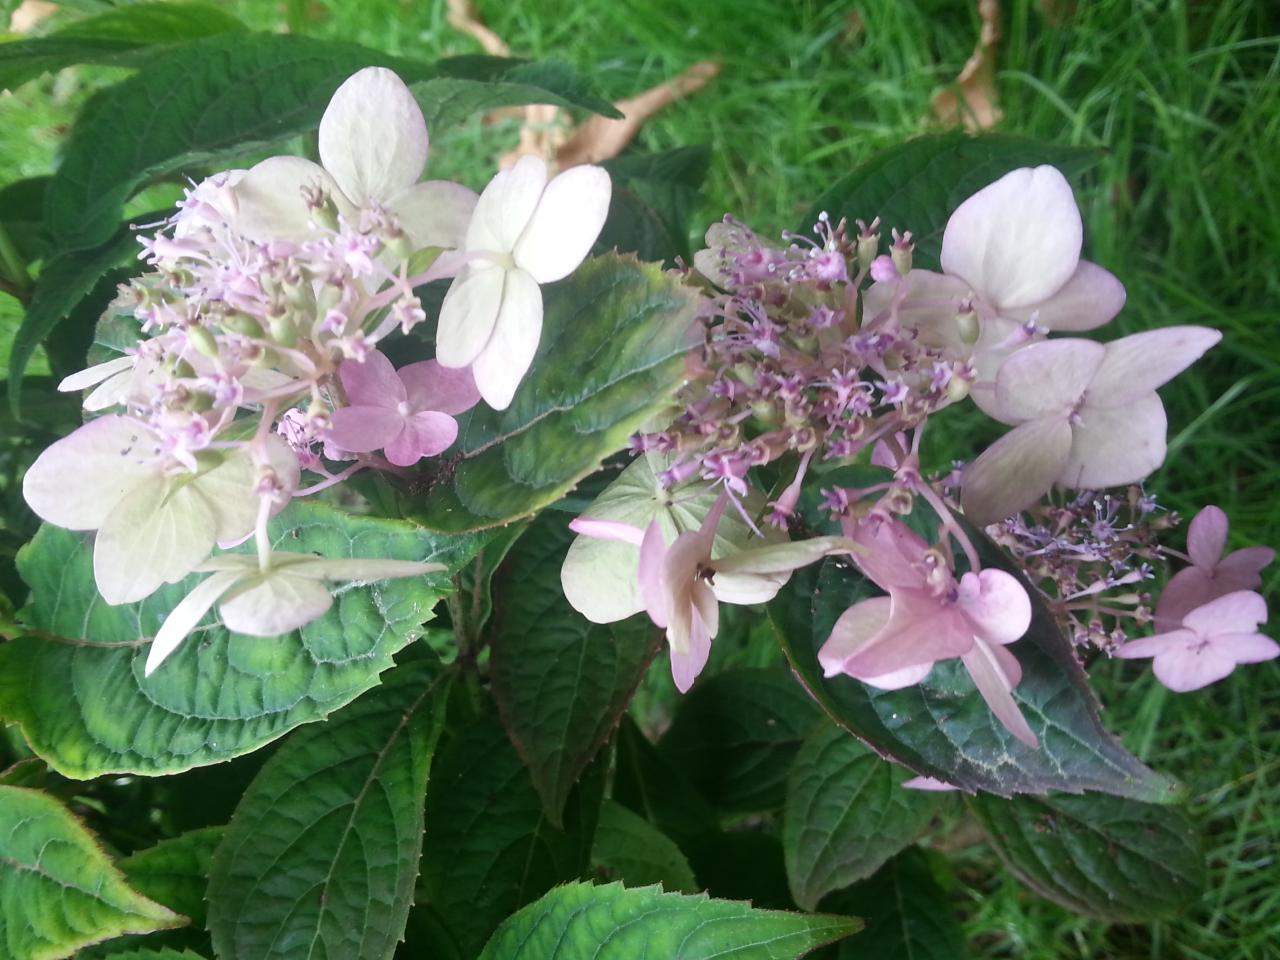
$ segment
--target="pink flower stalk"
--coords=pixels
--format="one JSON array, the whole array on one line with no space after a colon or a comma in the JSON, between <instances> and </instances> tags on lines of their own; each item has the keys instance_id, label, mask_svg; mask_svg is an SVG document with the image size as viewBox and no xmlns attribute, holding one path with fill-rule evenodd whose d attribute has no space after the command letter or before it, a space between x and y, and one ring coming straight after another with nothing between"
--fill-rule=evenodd
<instances>
[{"instance_id":1,"label":"pink flower stalk","mask_svg":"<svg viewBox=\"0 0 1280 960\"><path fill-rule=\"evenodd\" d=\"M679 534L669 546L665 543L660 523L655 519L643 530L618 521L577 518L569 527L584 536L629 543L639 548L638 585L644 608L655 625L665 630L670 649L673 679L680 692L686 693L706 664L719 624L719 601L740 604L761 603L773 598L794 570L833 552L848 552L854 546L844 538L824 537L796 542L772 543L713 560L716 533L730 496L722 492L698 529Z\"/></svg>"},{"instance_id":2,"label":"pink flower stalk","mask_svg":"<svg viewBox=\"0 0 1280 960\"><path fill-rule=\"evenodd\" d=\"M1197 326L1174 326L1137 334L1104 344L1085 339L1061 339L1034 344L1017 352L1002 365L996 379L994 402L989 413L1015 428L982 453L965 472L962 502L967 516L979 525L994 522L1030 506L1055 485L1078 489L1095 489L1139 482L1161 465L1165 457L1167 420L1156 389L1181 372L1221 339L1219 331Z\"/></svg>"},{"instance_id":3,"label":"pink flower stalk","mask_svg":"<svg viewBox=\"0 0 1280 960\"><path fill-rule=\"evenodd\" d=\"M1228 534L1228 518L1218 506L1210 505L1203 508L1192 520L1188 527L1187 549L1192 564L1177 572L1164 587L1156 608L1155 621L1158 628L1168 631L1176 628L1187 614L1226 594L1244 590L1257 590L1262 584L1261 571L1274 560L1275 550L1265 547L1244 548L1223 556Z\"/></svg>"},{"instance_id":4,"label":"pink flower stalk","mask_svg":"<svg viewBox=\"0 0 1280 960\"><path fill-rule=\"evenodd\" d=\"M942 273L916 269L900 279L881 280L865 293L865 318L878 319L892 309L901 324L917 331L924 342L973 361L978 377L971 396L986 411L996 370L1011 353L1032 341L1020 328L1083 332L1106 324L1120 311L1126 299L1123 285L1110 272L1080 258L1083 232L1080 215L1069 184L1055 167L1015 169L970 197L955 210L945 227L941 256ZM976 336L966 331L963 317L977 320Z\"/></svg>"},{"instance_id":5,"label":"pink flower stalk","mask_svg":"<svg viewBox=\"0 0 1280 960\"><path fill-rule=\"evenodd\" d=\"M1240 664L1262 662L1280 656L1280 645L1258 632L1258 625L1267 621L1266 604L1261 595L1253 591L1239 590L1219 597L1195 609L1182 618L1180 627L1126 643L1114 651L1117 657L1128 659L1152 657L1155 676L1167 687L1177 692L1189 692L1225 678Z\"/></svg>"},{"instance_id":6,"label":"pink flower stalk","mask_svg":"<svg viewBox=\"0 0 1280 960\"><path fill-rule=\"evenodd\" d=\"M827 678L843 673L882 689L897 689L923 681L937 660L959 657L994 714L1014 736L1034 749L1039 744L1010 693L1021 680L1021 666L1005 646L1021 638L1029 628L1032 614L1030 600L1022 586L1008 573L990 569L962 574L958 582L939 555L900 521L860 522L851 537L863 550L853 556L857 566L890 596L867 599L852 606L840 617L818 656Z\"/></svg>"},{"instance_id":7,"label":"pink flower stalk","mask_svg":"<svg viewBox=\"0 0 1280 960\"><path fill-rule=\"evenodd\" d=\"M480 398L469 369L451 370L432 360L409 364L397 371L383 353L371 349L362 361L343 361L338 371L350 405L334 409L327 440L350 453L367 453L382 448L389 462L400 467L412 466L423 457L434 456L446 450L457 438L458 426L454 416L472 408Z\"/></svg>"}]
</instances>

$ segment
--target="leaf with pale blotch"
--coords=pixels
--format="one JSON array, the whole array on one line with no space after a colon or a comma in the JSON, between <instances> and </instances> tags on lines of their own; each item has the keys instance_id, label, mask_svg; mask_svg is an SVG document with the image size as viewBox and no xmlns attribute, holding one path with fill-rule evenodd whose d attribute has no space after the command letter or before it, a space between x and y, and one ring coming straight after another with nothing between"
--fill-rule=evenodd
<instances>
[{"instance_id":1,"label":"leaf with pale blotch","mask_svg":"<svg viewBox=\"0 0 1280 960\"><path fill-rule=\"evenodd\" d=\"M899 690L880 690L843 675L825 678L816 656L843 610L872 593L866 581L841 563L830 560L799 571L769 607L770 617L789 661L798 678L831 717L878 752L920 773L964 788L1002 794L1095 790L1168 803L1178 795L1177 785L1146 767L1101 726L1097 705L1078 665L1072 666L1070 644L1033 590L1033 622L1025 638L1008 647L1022 665L1023 677L1013 696L1040 742L1039 750L1030 748L1013 737L993 715L957 660L939 662L922 683Z\"/></svg>"},{"instance_id":2,"label":"leaf with pale blotch","mask_svg":"<svg viewBox=\"0 0 1280 960\"><path fill-rule=\"evenodd\" d=\"M657 634L646 618L638 617L609 625L593 624L571 607L560 588L559 572L571 534L564 514L549 510L536 519L510 552L498 572L495 586L496 614L489 636L491 644L490 675L494 697L511 740L527 765L551 823L559 825L564 804L576 781L613 731L657 649Z\"/></svg>"},{"instance_id":3,"label":"leaf with pale blotch","mask_svg":"<svg viewBox=\"0 0 1280 960\"><path fill-rule=\"evenodd\" d=\"M924 852L914 847L902 852L883 865L874 876L833 895L823 903L826 908L856 915L864 919L865 927L859 935L841 944L835 960L969 960L963 931L945 892L935 880Z\"/></svg>"},{"instance_id":4,"label":"leaf with pale blotch","mask_svg":"<svg viewBox=\"0 0 1280 960\"><path fill-rule=\"evenodd\" d=\"M149 641L174 605L200 580L199 576L163 588L137 605L107 606L95 593L90 549L82 536L46 525L19 556L19 567L33 594L26 616L30 634L0 646L0 717L20 723L31 746L60 773L81 779L118 771L157 776L223 760L255 750L300 724L324 718L375 685L395 653L419 636L438 601L453 588L448 573L336 589L334 606L319 619L284 637L262 638L232 634L216 623L197 629L151 677L142 676ZM452 573L471 559L484 537L441 537L406 521L351 516L319 503L296 501L272 522L272 539L277 548L338 559L368 557L442 562Z\"/></svg>"},{"instance_id":5,"label":"leaf with pale blotch","mask_svg":"<svg viewBox=\"0 0 1280 960\"><path fill-rule=\"evenodd\" d=\"M958 132L917 137L878 153L833 184L816 203L799 229L807 235L824 210L833 224L843 217L869 221L880 216L884 235L891 227L911 231L915 246L913 266L937 270L943 230L950 215L966 198L1015 168L1045 164L1055 165L1070 177L1085 171L1101 158L1100 150L1051 144L1000 134L969 136Z\"/></svg>"},{"instance_id":6,"label":"leaf with pale blotch","mask_svg":"<svg viewBox=\"0 0 1280 960\"><path fill-rule=\"evenodd\" d=\"M545 310L541 342L529 373L505 412L478 407L459 418L458 454L431 487L405 509L431 529L459 532L503 524L532 514L555 501L600 467L605 457L623 448L632 432L669 405L683 378L684 358L692 343L696 294L656 266L613 255L588 259L571 277L544 290Z\"/></svg>"},{"instance_id":7,"label":"leaf with pale blotch","mask_svg":"<svg viewBox=\"0 0 1280 960\"><path fill-rule=\"evenodd\" d=\"M703 678L681 702L671 726L659 744L660 753L698 789L719 812L748 813L781 807L792 762L820 713L808 694L788 671L781 669L739 668Z\"/></svg>"},{"instance_id":8,"label":"leaf with pale blotch","mask_svg":"<svg viewBox=\"0 0 1280 960\"><path fill-rule=\"evenodd\" d=\"M872 875L888 859L910 843L927 826L940 800L938 794L902 788L910 773L880 758L842 727L824 722L810 733L795 760L789 780L782 834L789 885L797 904L812 911L826 894Z\"/></svg>"},{"instance_id":9,"label":"leaf with pale blotch","mask_svg":"<svg viewBox=\"0 0 1280 960\"><path fill-rule=\"evenodd\" d=\"M6 956L28 960L53 960L70 956L83 947L126 934L141 934L186 925L187 919L133 891L90 833L66 808L45 793L20 787L0 786L0 943Z\"/></svg>"},{"instance_id":10,"label":"leaf with pale blotch","mask_svg":"<svg viewBox=\"0 0 1280 960\"><path fill-rule=\"evenodd\" d=\"M432 753L442 725L448 685L439 665L411 663L394 671L382 686L327 722L300 730L269 760L247 790L216 853L209 883L209 925L217 955L227 958L253 957L257 960L389 960L402 936L413 895L423 836L423 805Z\"/></svg>"},{"instance_id":11,"label":"leaf with pale blotch","mask_svg":"<svg viewBox=\"0 0 1280 960\"><path fill-rule=\"evenodd\" d=\"M659 883L666 891L697 892L698 885L688 861L678 846L652 824L615 801L605 800L601 808L592 851L592 863L630 887Z\"/></svg>"},{"instance_id":12,"label":"leaf with pale blotch","mask_svg":"<svg viewBox=\"0 0 1280 960\"><path fill-rule=\"evenodd\" d=\"M1107 921L1140 922L1171 914L1195 901L1205 889L1206 869L1202 836L1183 808L1150 804L1105 795L1020 797L1009 800L980 795L969 800L1001 858L1018 877L1042 895L1075 912Z\"/></svg>"},{"instance_id":13,"label":"leaf with pale blotch","mask_svg":"<svg viewBox=\"0 0 1280 960\"><path fill-rule=\"evenodd\" d=\"M587 869L602 793L607 758L592 765L571 794L565 810L562 830L551 825L525 768L496 715L485 715L452 732L442 745L432 768L432 788L427 798L427 822L418 898L449 932L461 957L474 957L500 922L520 907L542 895L552 887L580 876Z\"/></svg>"},{"instance_id":14,"label":"leaf with pale blotch","mask_svg":"<svg viewBox=\"0 0 1280 960\"><path fill-rule=\"evenodd\" d=\"M505 921L481 953L480 960L515 960L536 957L540 960L577 960L586 956L599 960L629 960L641 956L704 960L733 956L734 960L789 960L854 933L861 925L855 918L758 910L743 902L663 892L658 886L627 890L617 883L602 886L574 882L558 888Z\"/></svg>"}]
</instances>

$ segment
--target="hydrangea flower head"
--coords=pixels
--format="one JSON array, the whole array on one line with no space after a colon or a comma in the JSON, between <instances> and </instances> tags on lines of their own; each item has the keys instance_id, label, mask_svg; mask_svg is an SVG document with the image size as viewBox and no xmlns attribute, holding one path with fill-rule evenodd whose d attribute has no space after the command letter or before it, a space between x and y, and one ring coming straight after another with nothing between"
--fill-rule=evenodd
<instances>
[{"instance_id":1,"label":"hydrangea flower head","mask_svg":"<svg viewBox=\"0 0 1280 960\"><path fill-rule=\"evenodd\" d=\"M1192 520L1188 527L1187 550L1191 564L1174 574L1161 593L1155 615L1157 626L1163 629L1172 629L1178 626L1187 614L1217 598L1239 590L1257 590L1262 584L1261 571L1274 560L1275 550L1265 547L1249 547L1224 555L1228 530L1228 520L1225 513L1214 504L1203 508Z\"/></svg>"}]
</instances>

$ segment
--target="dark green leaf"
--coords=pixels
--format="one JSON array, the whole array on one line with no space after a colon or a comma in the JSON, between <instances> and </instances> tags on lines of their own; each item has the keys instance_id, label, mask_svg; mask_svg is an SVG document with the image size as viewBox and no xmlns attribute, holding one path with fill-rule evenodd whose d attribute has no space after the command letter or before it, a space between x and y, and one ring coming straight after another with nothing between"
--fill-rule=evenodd
<instances>
[{"instance_id":1,"label":"dark green leaf","mask_svg":"<svg viewBox=\"0 0 1280 960\"><path fill-rule=\"evenodd\" d=\"M51 960L68 956L83 947L129 933L145 933L184 925L187 920L132 890L87 829L58 802L39 791L0 785L0 943L14 960Z\"/></svg>"},{"instance_id":2,"label":"dark green leaf","mask_svg":"<svg viewBox=\"0 0 1280 960\"><path fill-rule=\"evenodd\" d=\"M1016 168L1044 164L1058 166L1069 178L1079 174L1100 160L1100 151L1046 143L1000 134L969 135L955 132L918 137L880 152L832 185L816 204L798 231L808 234L821 211L827 211L833 223L844 217L869 221L880 216L885 234L892 227L912 232L915 245L914 266L937 270L942 236L949 215L971 194Z\"/></svg>"},{"instance_id":3,"label":"dark green leaf","mask_svg":"<svg viewBox=\"0 0 1280 960\"><path fill-rule=\"evenodd\" d=\"M938 794L902 788L909 775L904 769L879 758L842 727L824 722L809 735L794 762L788 787L783 833L789 883L797 905L812 911L825 894L870 876L925 828L938 804Z\"/></svg>"},{"instance_id":4,"label":"dark green leaf","mask_svg":"<svg viewBox=\"0 0 1280 960\"><path fill-rule=\"evenodd\" d=\"M103 960L206 960L200 955L188 950L179 951L171 949L144 949L130 950L118 953L114 952L104 955Z\"/></svg>"},{"instance_id":5,"label":"dark green leaf","mask_svg":"<svg viewBox=\"0 0 1280 960\"><path fill-rule=\"evenodd\" d=\"M135 889L159 903L191 919L193 926L203 928L206 922L206 891L212 855L223 835L223 827L211 827L193 831L168 839L119 861L118 865Z\"/></svg>"},{"instance_id":6,"label":"dark green leaf","mask_svg":"<svg viewBox=\"0 0 1280 960\"><path fill-rule=\"evenodd\" d=\"M617 760L612 793L613 798L656 826L682 845L718 829L717 818L709 803L689 782L662 757L629 716L624 716L620 725L617 740Z\"/></svg>"},{"instance_id":7,"label":"dark green leaf","mask_svg":"<svg viewBox=\"0 0 1280 960\"><path fill-rule=\"evenodd\" d=\"M1079 796L1019 797L1011 800L979 795L969 800L1001 858L1019 878L1044 896L1077 913L1109 921L1143 921L1171 913L1195 901L1203 891L1206 878L1202 837L1183 808L1144 803L1100 794Z\"/></svg>"},{"instance_id":8,"label":"dark green leaf","mask_svg":"<svg viewBox=\"0 0 1280 960\"><path fill-rule=\"evenodd\" d=\"M771 833L765 832L761 824L753 828L711 832L687 841L684 846L700 886L714 897L735 900L748 900L756 906L777 909L794 909L796 905L788 888L783 848L780 840Z\"/></svg>"},{"instance_id":9,"label":"dark green leaf","mask_svg":"<svg viewBox=\"0 0 1280 960\"><path fill-rule=\"evenodd\" d=\"M720 812L743 813L779 808L783 803L792 761L820 713L809 696L788 670L741 668L704 678L681 703L672 725L658 746L661 754L697 788Z\"/></svg>"},{"instance_id":10,"label":"dark green leaf","mask_svg":"<svg viewBox=\"0 0 1280 960\"><path fill-rule=\"evenodd\" d=\"M910 848L890 860L872 877L830 898L823 906L860 916L867 925L858 936L842 944L838 953L839 960L962 960L968 956L961 927L944 893L933 877L925 854L918 848Z\"/></svg>"},{"instance_id":11,"label":"dark green leaf","mask_svg":"<svg viewBox=\"0 0 1280 960\"><path fill-rule=\"evenodd\" d=\"M19 557L20 570L33 591L27 618L33 634L0 646L0 716L20 723L33 748L61 773L82 779L110 772L169 773L238 756L263 746L299 724L321 719L375 685L395 654L419 635L438 600L451 589L448 572L340 591L330 612L292 635L267 639L231 634L219 625L196 632L151 678L142 677L148 639L197 577L163 588L139 604L108 606L96 595L90 552L82 536L46 525ZM296 501L272 523L273 541L285 549L335 558L372 557L437 561L455 571L472 557L482 537L439 537L407 522L346 515L322 504Z\"/></svg>"},{"instance_id":12,"label":"dark green leaf","mask_svg":"<svg viewBox=\"0 0 1280 960\"><path fill-rule=\"evenodd\" d=\"M605 256L588 260L568 279L544 290L545 310L542 339L531 370L505 412L478 407L460 419L459 454L422 501L405 509L430 528L457 533L502 524L531 514L560 498L578 482L599 468L605 457L621 449L632 432L668 405L683 376L684 357L690 346L696 296L673 277L631 258Z\"/></svg>"},{"instance_id":13,"label":"dark green leaf","mask_svg":"<svg viewBox=\"0 0 1280 960\"><path fill-rule=\"evenodd\" d=\"M309 726L291 737L265 766L246 793L215 856L209 884L209 928L219 957L379 960L391 957L404 932L421 852L424 798L431 758L443 719L448 687L440 667L418 662L395 670L383 685L323 725Z\"/></svg>"},{"instance_id":14,"label":"dark green leaf","mask_svg":"<svg viewBox=\"0 0 1280 960\"><path fill-rule=\"evenodd\" d=\"M531 62L518 59L475 55L444 59L437 64L438 75L413 84L414 93L422 108L430 129L454 124L474 116L479 116L501 107L544 104L583 109L609 117L622 117L613 105L596 94L584 77L566 65L555 61Z\"/></svg>"},{"instance_id":15,"label":"dark green leaf","mask_svg":"<svg viewBox=\"0 0 1280 960\"><path fill-rule=\"evenodd\" d=\"M596 866L605 868L610 876L620 880L630 888L658 883L667 891L696 892L699 886L685 856L674 842L650 823L615 801L605 800L601 808L592 853L592 861Z\"/></svg>"},{"instance_id":16,"label":"dark green leaf","mask_svg":"<svg viewBox=\"0 0 1280 960\"><path fill-rule=\"evenodd\" d=\"M12 182L0 189L0 224L9 235L19 254L27 263L43 258L47 252L47 242L43 234L44 200L50 177L42 176ZM0 43L0 52L9 45Z\"/></svg>"},{"instance_id":17,"label":"dark green leaf","mask_svg":"<svg viewBox=\"0 0 1280 960\"><path fill-rule=\"evenodd\" d=\"M0 44L0 90L11 89L44 73L79 63L140 66L140 52L153 45L179 43L219 34L244 32L246 28L239 20L221 8L203 3L184 2L180 3L142 3L107 9L99 14L71 22L44 35Z\"/></svg>"},{"instance_id":18,"label":"dark green leaf","mask_svg":"<svg viewBox=\"0 0 1280 960\"><path fill-rule=\"evenodd\" d=\"M613 731L656 650L654 631L646 618L638 617L607 625L591 623L568 604L560 585L560 568L573 533L567 528L568 515L552 511L543 513L513 547L499 573L495 590L498 612L491 635L490 675L493 693L510 738L528 767L550 821L559 826L564 804L577 779Z\"/></svg>"},{"instance_id":19,"label":"dark green leaf","mask_svg":"<svg viewBox=\"0 0 1280 960\"><path fill-rule=\"evenodd\" d=\"M671 265L678 256L690 262L689 225L700 199L699 189L707 171L711 153L704 147L685 147L663 153L624 156L603 163L613 180L613 194L608 218L594 248L599 253L615 248L620 252L632 252L644 261L662 261Z\"/></svg>"},{"instance_id":20,"label":"dark green leaf","mask_svg":"<svg viewBox=\"0 0 1280 960\"><path fill-rule=\"evenodd\" d=\"M731 956L736 960L782 960L799 957L812 949L852 934L860 924L853 918L757 910L745 903L663 892L657 886L628 890L616 883L603 886L575 882L558 888L506 921L485 948L479 960L513 960L536 957L540 960L630 960L637 957L669 957L684 960L707 960Z\"/></svg>"},{"instance_id":21,"label":"dark green leaf","mask_svg":"<svg viewBox=\"0 0 1280 960\"><path fill-rule=\"evenodd\" d=\"M137 248L136 235L126 227L118 231L98 247L61 254L49 262L40 273L20 328L14 338L8 364L8 398L11 409L17 414L20 410L21 382L28 363L36 349L97 285L103 274L129 257Z\"/></svg>"},{"instance_id":22,"label":"dark green leaf","mask_svg":"<svg viewBox=\"0 0 1280 960\"><path fill-rule=\"evenodd\" d=\"M496 715L485 715L459 730L441 749L432 771L433 788L427 799L427 827L418 900L425 899L452 936L462 957L474 957L501 920L556 885L579 876L587 868L603 787L603 764L594 765L569 799L562 831L550 825L529 776Z\"/></svg>"},{"instance_id":23,"label":"dark green leaf","mask_svg":"<svg viewBox=\"0 0 1280 960\"><path fill-rule=\"evenodd\" d=\"M1032 589L1034 620L1026 637L1010 648L1023 667L1023 679L1013 694L1041 745L1036 751L1018 742L994 717L957 660L938 663L923 683L897 691L879 690L842 675L825 679L816 656L840 613L870 592L866 581L838 562L826 561L798 572L770 606L770 615L791 665L804 685L834 720L879 752L915 771L972 790L983 790L1006 796L1026 792L1099 790L1125 796L1168 802L1177 796L1178 787L1134 758L1100 725L1097 707L1066 639Z\"/></svg>"}]
</instances>

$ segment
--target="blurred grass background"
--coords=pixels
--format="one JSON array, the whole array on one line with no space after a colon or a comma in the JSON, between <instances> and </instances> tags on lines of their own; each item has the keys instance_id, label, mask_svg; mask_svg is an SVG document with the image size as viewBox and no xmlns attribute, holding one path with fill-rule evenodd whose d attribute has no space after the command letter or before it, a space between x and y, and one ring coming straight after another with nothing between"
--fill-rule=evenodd
<instances>
[{"instance_id":1,"label":"blurred grass background","mask_svg":"<svg viewBox=\"0 0 1280 960\"><path fill-rule=\"evenodd\" d=\"M1153 2L1149 0L1005 0L998 57L999 130L1098 148L1105 156L1077 193L1086 223L1086 255L1113 270L1129 288L1129 306L1107 333L1114 336L1157 325L1200 323L1221 328L1226 339L1207 359L1163 391L1170 418L1170 458L1149 486L1167 506L1187 514L1208 501L1221 505L1233 520L1232 543L1280 544L1280 121L1280 5L1272 0ZM766 233L802 226L798 220L823 188L876 150L928 128L931 96L952 82L973 49L980 25L976 5L962 0L870 0L822 3L799 0L478 0L479 14L520 56L563 59L589 75L609 97L631 96L706 58L719 59L724 71L711 86L651 119L637 141L642 150L709 142L715 150L700 223L732 211ZM1170 695L1140 665L1115 662L1096 671L1109 726L1143 757L1184 780L1209 837L1211 886L1197 908L1151 926L1107 926L1075 917L1037 898L1006 874L984 846L967 847L954 857L954 891L977 957L1274 959L1280 950L1280 663L1245 669L1197 695ZM222 5L259 29L293 28L420 58L479 52L477 44L448 25L441 2L229 0ZM83 69L44 78L0 99L0 182L48 171L74 111L114 71ZM433 140L432 173L481 186L492 172L493 157L514 145L518 120L486 126L475 122ZM1275 607L1280 569L1271 569L1266 591Z\"/></svg>"}]
</instances>

